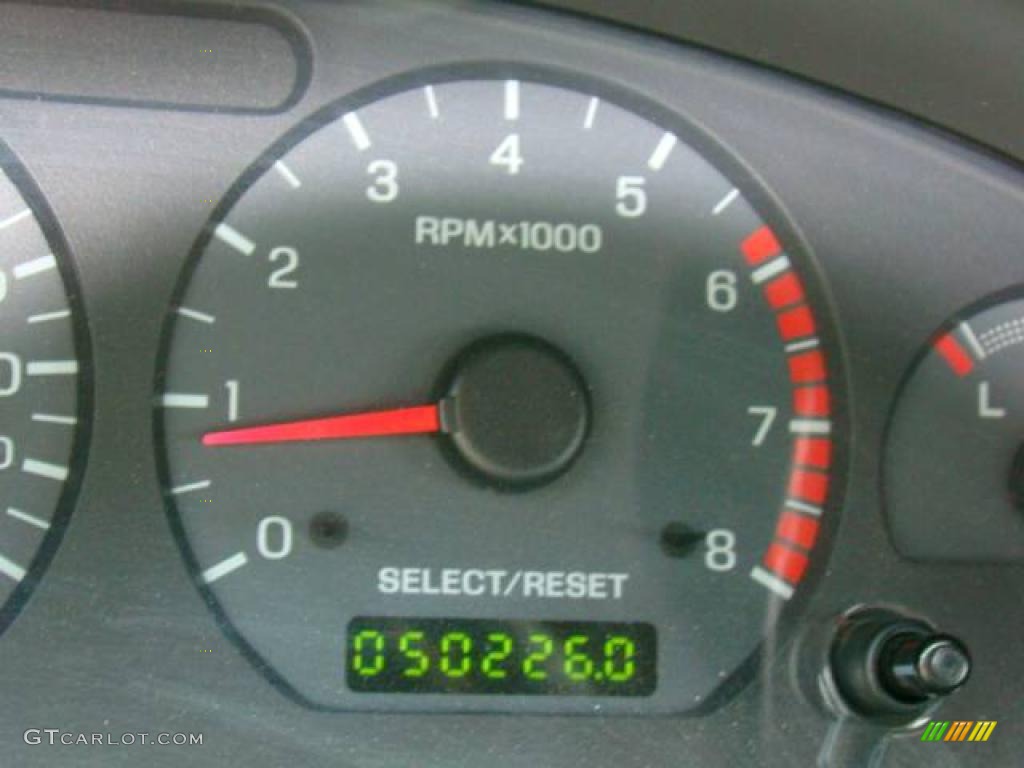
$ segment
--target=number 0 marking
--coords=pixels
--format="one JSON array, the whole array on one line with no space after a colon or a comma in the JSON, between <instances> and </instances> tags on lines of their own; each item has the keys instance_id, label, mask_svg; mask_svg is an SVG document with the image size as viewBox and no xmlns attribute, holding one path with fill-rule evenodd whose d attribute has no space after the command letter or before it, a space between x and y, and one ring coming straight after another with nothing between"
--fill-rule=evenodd
<instances>
[{"instance_id":1,"label":"number 0 marking","mask_svg":"<svg viewBox=\"0 0 1024 768\"><path fill-rule=\"evenodd\" d=\"M280 516L269 516L262 519L258 525L257 536L257 547L261 556L269 560L278 560L286 558L292 552L293 540L293 528L290 520ZM277 542L272 541L271 532L274 528L278 531Z\"/></svg>"}]
</instances>

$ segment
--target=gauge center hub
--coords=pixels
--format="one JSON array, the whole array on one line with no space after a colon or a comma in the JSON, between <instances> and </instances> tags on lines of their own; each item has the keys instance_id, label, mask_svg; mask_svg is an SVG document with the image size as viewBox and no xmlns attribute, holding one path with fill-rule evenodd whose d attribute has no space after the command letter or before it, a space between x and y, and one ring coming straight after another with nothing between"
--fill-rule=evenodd
<instances>
[{"instance_id":1,"label":"gauge center hub","mask_svg":"<svg viewBox=\"0 0 1024 768\"><path fill-rule=\"evenodd\" d=\"M528 335L501 335L476 342L456 358L447 375L442 412L452 454L462 469L498 488L519 489L540 485L556 478L569 468L581 452L590 426L591 410L587 387L581 374L567 355L543 340Z\"/></svg>"}]
</instances>

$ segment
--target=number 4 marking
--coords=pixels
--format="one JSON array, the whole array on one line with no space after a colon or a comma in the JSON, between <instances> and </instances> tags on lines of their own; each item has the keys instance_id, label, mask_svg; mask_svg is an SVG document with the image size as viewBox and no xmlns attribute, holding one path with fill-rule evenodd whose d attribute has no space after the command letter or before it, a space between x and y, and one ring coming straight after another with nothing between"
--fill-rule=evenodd
<instances>
[{"instance_id":1,"label":"number 4 marking","mask_svg":"<svg viewBox=\"0 0 1024 768\"><path fill-rule=\"evenodd\" d=\"M489 162L493 165L505 167L509 175L518 174L520 168L524 162L521 155L520 148L520 143L518 134L513 133L506 137L493 152L490 157Z\"/></svg>"},{"instance_id":2,"label":"number 4 marking","mask_svg":"<svg viewBox=\"0 0 1024 768\"><path fill-rule=\"evenodd\" d=\"M752 440L751 445L755 447L759 447L763 445L776 419L778 411L777 407L765 406L752 406L747 409L748 414L761 420L759 425Z\"/></svg>"}]
</instances>

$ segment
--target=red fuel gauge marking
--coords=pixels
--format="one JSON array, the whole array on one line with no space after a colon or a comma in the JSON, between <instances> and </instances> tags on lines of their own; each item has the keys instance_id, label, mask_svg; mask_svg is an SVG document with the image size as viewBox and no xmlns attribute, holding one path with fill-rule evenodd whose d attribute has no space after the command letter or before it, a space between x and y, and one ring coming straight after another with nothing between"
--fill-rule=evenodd
<instances>
[{"instance_id":1,"label":"red fuel gauge marking","mask_svg":"<svg viewBox=\"0 0 1024 768\"><path fill-rule=\"evenodd\" d=\"M934 348L945 360L950 367L958 376L963 377L970 373L974 367L974 361L957 339L951 334L945 334L934 343Z\"/></svg>"}]
</instances>

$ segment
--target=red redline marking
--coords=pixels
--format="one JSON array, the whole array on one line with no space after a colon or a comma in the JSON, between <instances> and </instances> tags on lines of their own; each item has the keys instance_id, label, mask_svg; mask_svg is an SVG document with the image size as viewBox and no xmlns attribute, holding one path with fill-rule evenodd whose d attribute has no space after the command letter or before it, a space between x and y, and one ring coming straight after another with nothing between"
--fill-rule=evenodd
<instances>
[{"instance_id":1,"label":"red redline marking","mask_svg":"<svg viewBox=\"0 0 1024 768\"><path fill-rule=\"evenodd\" d=\"M801 416L816 417L826 417L830 415L831 409L831 400L830 391L827 386L817 385L816 386L798 387L793 389L793 407L796 414Z\"/></svg>"},{"instance_id":2,"label":"red redline marking","mask_svg":"<svg viewBox=\"0 0 1024 768\"><path fill-rule=\"evenodd\" d=\"M807 553L815 546L820 529L820 521L793 509L786 509L781 512L776 525L776 539L770 544L763 557L764 567L794 586L801 581L809 564ZM833 460L833 441L826 437L797 436L793 442L793 469L790 474L788 492L791 498L820 506L827 500L830 480L827 472ZM805 304L806 296L802 280L793 272L786 272L768 281L763 287L764 297L770 308L775 311L778 333L784 343L815 336L817 332L817 323L812 309ZM827 383L827 364L821 349L813 349L788 356L787 361L793 389L793 405L795 414L801 417L828 418L831 412L831 393ZM749 267L757 267L782 253L782 248L770 227L761 226L740 243L742 253Z\"/></svg>"},{"instance_id":3,"label":"red redline marking","mask_svg":"<svg viewBox=\"0 0 1024 768\"><path fill-rule=\"evenodd\" d=\"M964 377L974 369L974 361L968 353L952 334L946 334L934 343L934 348L944 359L957 376Z\"/></svg>"},{"instance_id":4,"label":"red redline marking","mask_svg":"<svg viewBox=\"0 0 1024 768\"><path fill-rule=\"evenodd\" d=\"M832 456L832 441L827 438L800 437L795 440L793 452L793 461L795 465L805 466L817 469L826 470L831 466Z\"/></svg>"},{"instance_id":5,"label":"red redline marking","mask_svg":"<svg viewBox=\"0 0 1024 768\"><path fill-rule=\"evenodd\" d=\"M829 486L829 475L813 471L798 469L794 469L791 474L789 485L789 496L801 500L820 505L827 499Z\"/></svg>"},{"instance_id":6,"label":"red redline marking","mask_svg":"<svg viewBox=\"0 0 1024 768\"><path fill-rule=\"evenodd\" d=\"M209 432L203 435L202 444L206 446L225 446L323 440L333 440L436 433L441 430L439 406L434 405L341 415Z\"/></svg>"},{"instance_id":7,"label":"red redline marking","mask_svg":"<svg viewBox=\"0 0 1024 768\"><path fill-rule=\"evenodd\" d=\"M788 360L791 381L795 384L803 384L823 381L826 377L826 370L824 357L818 349L791 356Z\"/></svg>"},{"instance_id":8,"label":"red redline marking","mask_svg":"<svg viewBox=\"0 0 1024 768\"><path fill-rule=\"evenodd\" d=\"M809 562L807 555L774 541L769 547L764 556L763 563L772 572L793 584L799 583L803 577Z\"/></svg>"},{"instance_id":9,"label":"red redline marking","mask_svg":"<svg viewBox=\"0 0 1024 768\"><path fill-rule=\"evenodd\" d=\"M783 275L767 283L764 288L765 297L771 307L776 310L802 302L806 298L803 286L798 276L792 272L788 272Z\"/></svg>"},{"instance_id":10,"label":"red redline marking","mask_svg":"<svg viewBox=\"0 0 1024 768\"><path fill-rule=\"evenodd\" d=\"M791 511L785 511L780 518L776 530L776 537L796 545L804 550L812 550L820 528L817 520Z\"/></svg>"},{"instance_id":11,"label":"red redline marking","mask_svg":"<svg viewBox=\"0 0 1024 768\"><path fill-rule=\"evenodd\" d=\"M783 251L775 235L769 227L763 226L749 235L741 244L741 250L748 264L753 267L759 265Z\"/></svg>"},{"instance_id":12,"label":"red redline marking","mask_svg":"<svg viewBox=\"0 0 1024 768\"><path fill-rule=\"evenodd\" d=\"M790 341L798 338L816 335L816 324L812 313L808 307L803 305L780 313L776 318L777 327L780 335L784 341Z\"/></svg>"}]
</instances>

